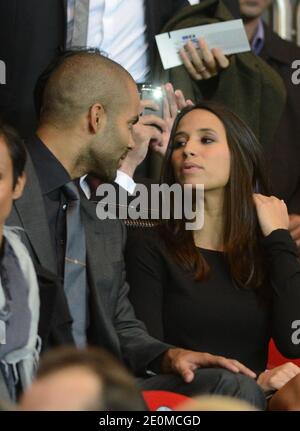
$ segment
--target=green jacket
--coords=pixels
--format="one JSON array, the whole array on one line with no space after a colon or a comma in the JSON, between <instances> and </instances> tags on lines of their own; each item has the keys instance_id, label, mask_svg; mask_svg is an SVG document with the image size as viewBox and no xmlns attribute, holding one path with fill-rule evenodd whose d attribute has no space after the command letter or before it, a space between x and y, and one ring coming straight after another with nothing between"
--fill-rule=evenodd
<instances>
[{"instance_id":1,"label":"green jacket","mask_svg":"<svg viewBox=\"0 0 300 431\"><path fill-rule=\"evenodd\" d=\"M170 81L177 89L181 89L187 98L191 98L194 102L205 99L211 99L221 102L229 107L243 119L252 129L261 143L265 148L271 141L280 119L285 103L285 87L279 75L265 62L254 54L249 52L231 56L229 68L221 71L219 75L208 80L193 81L183 65L164 71L160 59L156 61L157 67L155 71L156 82L163 83ZM162 30L162 33L189 27L230 20L232 16L220 0L207 0L197 5L185 7L170 20Z\"/></svg>"}]
</instances>

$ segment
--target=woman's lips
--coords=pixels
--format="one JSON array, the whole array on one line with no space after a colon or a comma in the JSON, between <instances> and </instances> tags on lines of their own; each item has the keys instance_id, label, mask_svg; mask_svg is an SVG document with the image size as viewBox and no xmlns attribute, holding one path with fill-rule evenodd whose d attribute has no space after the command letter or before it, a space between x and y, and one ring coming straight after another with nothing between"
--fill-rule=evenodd
<instances>
[{"instance_id":1,"label":"woman's lips","mask_svg":"<svg viewBox=\"0 0 300 431\"><path fill-rule=\"evenodd\" d=\"M203 170L205 169L201 166L193 163L185 163L182 168L182 173L193 173L198 172Z\"/></svg>"}]
</instances>

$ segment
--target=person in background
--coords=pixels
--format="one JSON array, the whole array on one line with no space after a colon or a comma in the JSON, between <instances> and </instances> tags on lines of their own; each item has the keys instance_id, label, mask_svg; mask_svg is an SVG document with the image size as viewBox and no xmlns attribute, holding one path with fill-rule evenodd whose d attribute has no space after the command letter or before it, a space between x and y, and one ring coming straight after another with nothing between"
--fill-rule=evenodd
<instances>
[{"instance_id":1,"label":"person in background","mask_svg":"<svg viewBox=\"0 0 300 431\"><path fill-rule=\"evenodd\" d=\"M21 197L25 182L25 170L26 152L22 142L14 130L1 122L0 127L0 401L16 401L18 396L32 381L39 357L39 338L37 334L40 310L39 292L36 274L28 252L20 239L17 231L4 225L11 211L13 201Z\"/></svg>"},{"instance_id":2,"label":"person in background","mask_svg":"<svg viewBox=\"0 0 300 431\"><path fill-rule=\"evenodd\" d=\"M287 94L287 98L284 112L278 128L277 128L274 141L267 154L269 162L272 184L275 193L280 199L284 199L287 205L290 216L290 222L289 227L292 237L295 240L300 253L300 169L298 161L300 157L300 110L299 106L300 92L300 85L295 85L292 80L292 63L296 60L300 58L300 48L295 43L283 39L274 32L264 21L263 17L271 3L271 0L240 0L240 11L251 46L253 52L266 61L281 77L284 83Z\"/></svg>"},{"instance_id":3,"label":"person in background","mask_svg":"<svg viewBox=\"0 0 300 431\"><path fill-rule=\"evenodd\" d=\"M266 393L277 388L272 386L273 372L259 376L266 368L269 341L272 336L282 354L292 358L300 357L300 347L292 342L292 321L297 318L300 298L300 264L297 258L297 248L288 231L289 219L285 203L274 196L269 196L261 147L250 129L234 114L227 108L215 103L204 102L184 109L176 119L165 158L161 182L170 186L175 184L192 185L194 189L200 184L204 184L203 227L188 231L185 224L188 220L172 217L168 220L163 220L157 227L132 234L127 244L126 258L127 278L130 285L130 298L138 318L144 322L150 334L163 341L189 349L232 358L242 362L257 373L258 383ZM296 366L287 373L290 378L299 373Z\"/></svg>"},{"instance_id":4,"label":"person in background","mask_svg":"<svg viewBox=\"0 0 300 431\"><path fill-rule=\"evenodd\" d=\"M42 411L85 411L89 410L98 411L132 411L147 410L144 401L134 379L121 364L111 355L102 349L92 348L80 350L70 347L66 348L55 349L47 353L42 358L38 370L36 379L20 399L19 410Z\"/></svg>"},{"instance_id":5,"label":"person in background","mask_svg":"<svg viewBox=\"0 0 300 431\"><path fill-rule=\"evenodd\" d=\"M252 52L263 60L279 75L284 84L287 96L283 112L278 125L270 124L270 129L274 130L274 136L270 141L266 141L265 150L267 165L270 174L273 193L280 199L284 199L288 208L290 219L289 229L300 251L300 172L298 160L300 159L300 110L298 104L300 97L300 85L293 84L292 77L292 64L295 60L300 58L300 48L294 43L281 38L264 22L263 17L271 4L271 0L239 0L240 14L243 20L246 32L251 45ZM198 81L219 75L219 79L223 81L222 70L230 68L228 59L216 62L218 55L218 49L211 50L215 53L215 60L211 55L205 40L201 39L199 43L202 55L200 56L192 44L188 44L181 52L184 65L193 80ZM265 99L265 104L269 105L272 111L271 100ZM199 73L199 69L204 71Z\"/></svg>"},{"instance_id":6,"label":"person in background","mask_svg":"<svg viewBox=\"0 0 300 431\"><path fill-rule=\"evenodd\" d=\"M189 4L188 0L113 0L45 0L41 2L37 0L28 0L21 2L17 0L0 3L0 58L6 65L6 85L0 85L0 114L5 117L8 122L17 128L23 138L33 134L37 126L38 118L34 108L33 92L37 79L50 62L63 50L76 46L98 48L129 71L136 82L143 83L151 80L151 74L157 50L154 35L158 34L167 21L179 10Z\"/></svg>"},{"instance_id":7,"label":"person in background","mask_svg":"<svg viewBox=\"0 0 300 431\"><path fill-rule=\"evenodd\" d=\"M247 403L246 402L227 397L211 396L198 396L200 397L195 397L191 400L185 402L179 405L175 410L180 411L234 411L258 411L254 407Z\"/></svg>"}]
</instances>

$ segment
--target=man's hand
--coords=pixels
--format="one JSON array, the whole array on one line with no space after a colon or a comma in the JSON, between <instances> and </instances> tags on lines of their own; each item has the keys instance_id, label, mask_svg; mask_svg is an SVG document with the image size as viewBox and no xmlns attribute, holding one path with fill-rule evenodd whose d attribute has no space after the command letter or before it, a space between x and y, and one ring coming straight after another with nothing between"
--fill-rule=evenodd
<instances>
[{"instance_id":1,"label":"man's hand","mask_svg":"<svg viewBox=\"0 0 300 431\"><path fill-rule=\"evenodd\" d=\"M262 388L265 392L272 390L278 390L281 388L293 378L300 373L300 368L293 363L289 362L270 370L268 370L260 374L257 380L257 382Z\"/></svg>"},{"instance_id":2,"label":"man's hand","mask_svg":"<svg viewBox=\"0 0 300 431\"><path fill-rule=\"evenodd\" d=\"M272 232L277 229L288 229L289 225L289 218L287 208L285 202L273 196L269 197L262 195L263 194L253 193L253 198L257 213L258 218L262 232L264 236L268 236Z\"/></svg>"},{"instance_id":3,"label":"man's hand","mask_svg":"<svg viewBox=\"0 0 300 431\"><path fill-rule=\"evenodd\" d=\"M191 106L194 104L190 99L186 100L181 90L174 91L173 85L170 83L168 83L163 86L165 97L164 96L163 113L163 118L165 125L162 129L162 134L161 141L151 141L150 145L151 149L159 154L163 157L165 155L169 140L171 131L176 117L181 110L187 106Z\"/></svg>"},{"instance_id":4,"label":"man's hand","mask_svg":"<svg viewBox=\"0 0 300 431\"><path fill-rule=\"evenodd\" d=\"M299 255L300 253L300 215L296 214L291 214L289 217L289 230L292 237L296 243L298 250Z\"/></svg>"},{"instance_id":5,"label":"man's hand","mask_svg":"<svg viewBox=\"0 0 300 431\"><path fill-rule=\"evenodd\" d=\"M217 48L209 49L205 39L199 37L198 42L199 49L197 49L191 41L187 42L187 43L184 47L180 49L179 53L185 67L192 78L197 81L202 80L206 80L211 78L216 75L222 70L228 68L230 63L228 59L223 53L221 49Z\"/></svg>"},{"instance_id":6,"label":"man's hand","mask_svg":"<svg viewBox=\"0 0 300 431\"><path fill-rule=\"evenodd\" d=\"M184 381L188 383L192 381L194 377L194 373L196 369L201 368L215 367L224 368L235 373L242 373L252 378L256 378L256 374L238 361L220 356L212 355L208 353L196 352L178 348L169 349L165 354L162 361L162 372L180 374L184 380Z\"/></svg>"}]
</instances>

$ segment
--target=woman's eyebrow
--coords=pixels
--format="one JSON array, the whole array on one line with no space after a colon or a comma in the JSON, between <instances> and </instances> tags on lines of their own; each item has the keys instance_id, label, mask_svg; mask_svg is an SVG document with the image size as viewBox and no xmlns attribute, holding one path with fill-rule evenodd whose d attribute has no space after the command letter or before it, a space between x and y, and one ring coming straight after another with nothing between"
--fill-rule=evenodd
<instances>
[{"instance_id":1,"label":"woman's eyebrow","mask_svg":"<svg viewBox=\"0 0 300 431\"><path fill-rule=\"evenodd\" d=\"M217 136L217 134L216 130L209 128L199 128L198 130L197 128L197 132L212 132L216 134Z\"/></svg>"},{"instance_id":2,"label":"woman's eyebrow","mask_svg":"<svg viewBox=\"0 0 300 431\"><path fill-rule=\"evenodd\" d=\"M196 130L197 133L201 133L206 132L207 134L207 132L215 134L217 137L218 135L217 131L211 128L200 128ZM175 137L179 135L183 135L188 136L188 133L184 131L180 131L176 132L175 136L173 137Z\"/></svg>"},{"instance_id":3,"label":"woman's eyebrow","mask_svg":"<svg viewBox=\"0 0 300 431\"><path fill-rule=\"evenodd\" d=\"M187 132L183 131L178 131L177 133L176 131L175 137L178 135L188 135Z\"/></svg>"}]
</instances>

